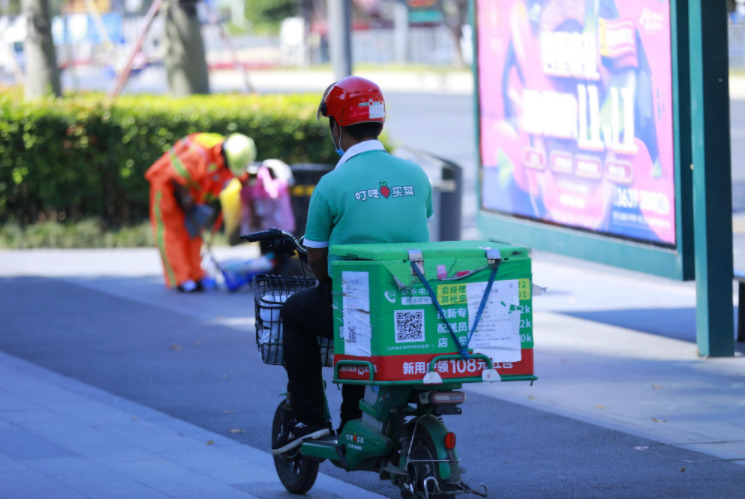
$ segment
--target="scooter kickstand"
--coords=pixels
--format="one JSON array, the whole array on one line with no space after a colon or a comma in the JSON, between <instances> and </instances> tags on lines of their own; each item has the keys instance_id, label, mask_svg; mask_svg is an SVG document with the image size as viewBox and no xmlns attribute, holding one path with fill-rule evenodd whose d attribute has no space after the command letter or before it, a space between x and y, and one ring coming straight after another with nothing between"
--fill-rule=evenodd
<instances>
[{"instance_id":1,"label":"scooter kickstand","mask_svg":"<svg viewBox=\"0 0 745 499\"><path fill-rule=\"evenodd\" d=\"M488 488L485 483L481 483L474 489L470 489L470 492L481 497L488 497ZM483 492L480 491L480 489L483 489Z\"/></svg>"}]
</instances>

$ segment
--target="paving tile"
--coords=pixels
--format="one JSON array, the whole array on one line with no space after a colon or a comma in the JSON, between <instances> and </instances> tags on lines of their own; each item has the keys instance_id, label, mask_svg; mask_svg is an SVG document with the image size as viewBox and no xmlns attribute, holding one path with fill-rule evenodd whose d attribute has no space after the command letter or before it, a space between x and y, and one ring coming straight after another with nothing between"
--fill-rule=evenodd
<instances>
[{"instance_id":1,"label":"paving tile","mask_svg":"<svg viewBox=\"0 0 745 499\"><path fill-rule=\"evenodd\" d=\"M79 440L81 435L94 430L89 426L79 424L76 419L56 413L45 408L39 408L41 409L20 411L5 413L1 416L14 424L38 435L49 439L61 445L68 445L73 444Z\"/></svg>"},{"instance_id":2,"label":"paving tile","mask_svg":"<svg viewBox=\"0 0 745 499\"><path fill-rule=\"evenodd\" d=\"M269 483L261 483L247 482L232 485L236 488L261 499L283 499L287 498L287 490L278 482L273 484ZM307 497L318 497L314 488L308 492Z\"/></svg>"},{"instance_id":3,"label":"paving tile","mask_svg":"<svg viewBox=\"0 0 745 499\"><path fill-rule=\"evenodd\" d=\"M76 450L82 455L90 459L101 463L108 466L123 464L157 463L161 460L152 453L130 446L123 445L116 441L112 441L108 439L104 439L99 442L88 442L76 446Z\"/></svg>"},{"instance_id":4,"label":"paving tile","mask_svg":"<svg viewBox=\"0 0 745 499\"><path fill-rule=\"evenodd\" d=\"M1 418L12 423L17 426L33 431L33 428L37 426L45 426L48 422L59 418L53 413L47 409L40 406L33 408L21 409L13 411L7 411L0 413Z\"/></svg>"},{"instance_id":5,"label":"paving tile","mask_svg":"<svg viewBox=\"0 0 745 499\"><path fill-rule=\"evenodd\" d=\"M162 499L172 496L167 490L159 491L132 478L111 469L94 473L68 473L51 475L51 478L68 488L88 497L94 498L117 499Z\"/></svg>"},{"instance_id":6,"label":"paving tile","mask_svg":"<svg viewBox=\"0 0 745 499\"><path fill-rule=\"evenodd\" d=\"M213 441L213 445L227 443L234 443L233 441L224 437L218 435L205 429L175 418L170 418L166 420L157 421L158 425L198 441L202 442Z\"/></svg>"},{"instance_id":7,"label":"paving tile","mask_svg":"<svg viewBox=\"0 0 745 499\"><path fill-rule=\"evenodd\" d=\"M233 442L234 445L222 447L222 451L250 461L255 464L266 467L270 469L274 469L274 464L272 456L267 449L267 450L258 449L247 445L243 445Z\"/></svg>"},{"instance_id":8,"label":"paving tile","mask_svg":"<svg viewBox=\"0 0 745 499\"><path fill-rule=\"evenodd\" d=\"M11 418L13 422L21 425L30 432L48 440L59 447L75 449L82 456L105 464L149 461L154 459L154 455L123 440L107 433L104 429L100 429L75 422L71 418L45 411L27 411L23 413L16 413L4 416Z\"/></svg>"},{"instance_id":9,"label":"paving tile","mask_svg":"<svg viewBox=\"0 0 745 499\"><path fill-rule=\"evenodd\" d=\"M13 370L0 370L0 376L6 379L12 376L14 380L14 384L5 386L4 390L23 399L32 400L42 405L53 403L72 403L87 400L83 396L75 394L67 390L62 389L54 384L28 375L16 375Z\"/></svg>"},{"instance_id":10,"label":"paving tile","mask_svg":"<svg viewBox=\"0 0 745 499\"><path fill-rule=\"evenodd\" d=\"M22 397L8 391L0 389L0 415L6 411L14 411L30 409L38 409L39 405L25 397ZM7 377L3 377L0 372L0 379L10 379Z\"/></svg>"},{"instance_id":11,"label":"paving tile","mask_svg":"<svg viewBox=\"0 0 745 499\"><path fill-rule=\"evenodd\" d=\"M13 429L18 428L18 426L9 421L5 420L2 418L2 414L0 412L0 431L9 429Z\"/></svg>"},{"instance_id":12,"label":"paving tile","mask_svg":"<svg viewBox=\"0 0 745 499\"><path fill-rule=\"evenodd\" d=\"M179 495L173 496L176 499L204 499L207 497L213 497L216 499L232 498L239 499L245 499L250 498L261 497L263 496L256 496L250 493L234 487L227 489L221 486L220 490L215 490L214 493L220 495L212 495L206 496L200 493L196 494ZM289 497L286 493L283 497Z\"/></svg>"},{"instance_id":13,"label":"paving tile","mask_svg":"<svg viewBox=\"0 0 745 499\"><path fill-rule=\"evenodd\" d=\"M0 469L0 496L4 499L81 499L86 498L86 496L42 474L23 466L19 466L11 469Z\"/></svg>"},{"instance_id":14,"label":"paving tile","mask_svg":"<svg viewBox=\"0 0 745 499\"><path fill-rule=\"evenodd\" d=\"M259 465L237 458L233 455L222 452L206 452L202 450L195 450L191 452L183 452L163 454L162 457L172 461L181 466L198 472L210 478L226 484L244 483L248 477L254 478L256 482L278 482L274 469Z\"/></svg>"},{"instance_id":15,"label":"paving tile","mask_svg":"<svg viewBox=\"0 0 745 499\"><path fill-rule=\"evenodd\" d=\"M100 402L76 396L69 400L49 402L44 405L52 411L63 416L72 416L79 424L98 426L102 426L126 423L132 421L132 416L122 411Z\"/></svg>"},{"instance_id":16,"label":"paving tile","mask_svg":"<svg viewBox=\"0 0 745 499\"><path fill-rule=\"evenodd\" d=\"M119 425L100 428L101 431L112 437L149 452L163 453L168 452L182 452L205 446L204 442L180 434L156 424L139 420L134 421L130 419L127 423Z\"/></svg>"},{"instance_id":17,"label":"paving tile","mask_svg":"<svg viewBox=\"0 0 745 499\"><path fill-rule=\"evenodd\" d=\"M140 420L156 421L172 419L172 417L154 409L106 392L99 390L102 393L94 394L92 398L108 404L112 407Z\"/></svg>"},{"instance_id":18,"label":"paving tile","mask_svg":"<svg viewBox=\"0 0 745 499\"><path fill-rule=\"evenodd\" d=\"M83 474L102 473L109 472L111 469L97 462L78 455L25 459L19 462L29 468L45 475L74 474Z\"/></svg>"},{"instance_id":19,"label":"paving tile","mask_svg":"<svg viewBox=\"0 0 745 499\"><path fill-rule=\"evenodd\" d=\"M245 497L245 495L236 495L241 492L230 486L205 476L198 472L186 469L172 462L166 460L155 463L144 463L112 465L115 470L157 490L167 492L170 496L197 497L223 497L238 496Z\"/></svg>"},{"instance_id":20,"label":"paving tile","mask_svg":"<svg viewBox=\"0 0 745 499\"><path fill-rule=\"evenodd\" d=\"M4 450L0 446L0 475L5 474L11 475L18 471L22 472L26 472L30 469L19 461L8 456L1 452Z\"/></svg>"},{"instance_id":21,"label":"paving tile","mask_svg":"<svg viewBox=\"0 0 745 499\"><path fill-rule=\"evenodd\" d=\"M59 445L24 429L16 427L0 430L0 448L3 454L12 459L20 460L24 459L67 456L72 456L75 454L67 448Z\"/></svg>"}]
</instances>

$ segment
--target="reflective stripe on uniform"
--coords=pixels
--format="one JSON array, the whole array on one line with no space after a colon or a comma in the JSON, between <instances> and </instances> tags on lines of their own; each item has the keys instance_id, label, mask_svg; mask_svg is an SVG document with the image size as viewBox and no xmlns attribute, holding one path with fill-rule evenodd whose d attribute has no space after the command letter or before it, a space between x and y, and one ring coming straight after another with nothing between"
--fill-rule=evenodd
<instances>
[{"instance_id":1,"label":"reflective stripe on uniform","mask_svg":"<svg viewBox=\"0 0 745 499\"><path fill-rule=\"evenodd\" d=\"M162 216L161 203L163 196L162 191L157 191L155 195L155 201L153 209L156 226L156 244L159 249L167 278L170 287L174 287L178 284L175 277L173 269L167 257L164 237L165 227Z\"/></svg>"},{"instance_id":2,"label":"reflective stripe on uniform","mask_svg":"<svg viewBox=\"0 0 745 499\"><path fill-rule=\"evenodd\" d=\"M218 169L217 164L209 161L210 158L204 148L210 149L221 142L224 138L218 134L197 134L194 141L191 140L190 135L181 140L190 150L196 152L201 155L204 160L207 164L207 172L212 173Z\"/></svg>"},{"instance_id":3,"label":"reflective stripe on uniform","mask_svg":"<svg viewBox=\"0 0 745 499\"><path fill-rule=\"evenodd\" d=\"M182 177L185 181L188 188L198 190L199 186L193 179L181 160L177 155L173 148L169 152L169 156L173 167L177 174Z\"/></svg>"}]
</instances>

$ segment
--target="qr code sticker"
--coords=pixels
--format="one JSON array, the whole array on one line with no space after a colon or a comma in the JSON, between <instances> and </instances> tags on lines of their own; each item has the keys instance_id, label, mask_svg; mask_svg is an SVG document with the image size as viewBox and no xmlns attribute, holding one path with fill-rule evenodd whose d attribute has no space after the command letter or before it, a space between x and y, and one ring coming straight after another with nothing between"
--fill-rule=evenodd
<instances>
[{"instance_id":1,"label":"qr code sticker","mask_svg":"<svg viewBox=\"0 0 745 499\"><path fill-rule=\"evenodd\" d=\"M407 310L405 311L394 311L395 323L395 343L416 342L425 341L424 314L424 310Z\"/></svg>"}]
</instances>

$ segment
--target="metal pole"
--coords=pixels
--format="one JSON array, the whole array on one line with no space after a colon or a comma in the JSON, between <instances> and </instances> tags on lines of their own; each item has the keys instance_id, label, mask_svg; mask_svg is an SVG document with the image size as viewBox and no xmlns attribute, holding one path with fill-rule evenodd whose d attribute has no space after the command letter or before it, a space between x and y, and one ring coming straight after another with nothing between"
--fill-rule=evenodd
<instances>
[{"instance_id":1,"label":"metal pole","mask_svg":"<svg viewBox=\"0 0 745 499\"><path fill-rule=\"evenodd\" d=\"M203 2L206 8L211 22L218 30L223 43L230 53L233 64L237 71L242 75L244 88L244 92L249 94L257 92L251 84L245 64L240 61L235 50L230 38L220 20L209 2Z\"/></svg>"},{"instance_id":2,"label":"metal pole","mask_svg":"<svg viewBox=\"0 0 745 499\"><path fill-rule=\"evenodd\" d=\"M350 0L328 0L328 30L330 46L330 53L335 80L339 80L352 74L351 33L351 11Z\"/></svg>"},{"instance_id":3,"label":"metal pole","mask_svg":"<svg viewBox=\"0 0 745 499\"><path fill-rule=\"evenodd\" d=\"M302 0L303 33L303 41L302 68L309 68L311 63L310 34L312 18L312 9L311 0Z\"/></svg>"},{"instance_id":4,"label":"metal pole","mask_svg":"<svg viewBox=\"0 0 745 499\"><path fill-rule=\"evenodd\" d=\"M704 357L734 356L734 332L732 295L733 261L732 213L729 114L727 15L726 1L688 0L689 9L691 116L695 265L697 297L696 322L698 353Z\"/></svg>"},{"instance_id":5,"label":"metal pole","mask_svg":"<svg viewBox=\"0 0 745 499\"><path fill-rule=\"evenodd\" d=\"M114 82L108 93L108 97L115 98L120 94L129 76L135 57L139 52L144 42L146 36L153 21L164 1L165 0L155 0L151 5L149 10L146 15L145 22L140 34L132 48L131 53L125 66Z\"/></svg>"},{"instance_id":6,"label":"metal pole","mask_svg":"<svg viewBox=\"0 0 745 499\"><path fill-rule=\"evenodd\" d=\"M409 62L409 19L407 0L396 0L394 7L394 50L396 63L403 66Z\"/></svg>"}]
</instances>

